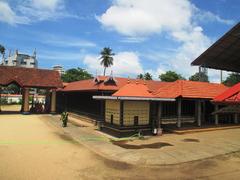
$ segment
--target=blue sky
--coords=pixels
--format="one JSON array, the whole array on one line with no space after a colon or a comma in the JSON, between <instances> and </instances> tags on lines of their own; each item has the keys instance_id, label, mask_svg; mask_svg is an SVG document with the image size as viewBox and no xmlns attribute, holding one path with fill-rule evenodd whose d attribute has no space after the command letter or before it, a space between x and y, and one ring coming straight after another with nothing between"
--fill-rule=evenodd
<instances>
[{"instance_id":1,"label":"blue sky","mask_svg":"<svg viewBox=\"0 0 240 180\"><path fill-rule=\"evenodd\" d=\"M0 0L0 44L3 44L7 50L6 55L8 55L8 50L13 50L17 49L22 53L27 53L32 54L33 50L36 48L40 68L50 68L54 65L58 64L63 65L65 69L76 67L82 67L94 74L102 74L103 69L99 64L98 56L103 47L111 47L115 54L114 66L108 69L108 74L112 70L116 76L126 76L135 77L138 73L151 72L156 79L160 74L168 70L174 70L186 77L188 77L197 71L197 67L191 67L190 63L215 41L239 21L239 11L240 1L236 0L194 0L190 1L186 0L17 0ZM219 82L219 72L215 70L209 70L209 74L211 81Z\"/></svg>"}]
</instances>

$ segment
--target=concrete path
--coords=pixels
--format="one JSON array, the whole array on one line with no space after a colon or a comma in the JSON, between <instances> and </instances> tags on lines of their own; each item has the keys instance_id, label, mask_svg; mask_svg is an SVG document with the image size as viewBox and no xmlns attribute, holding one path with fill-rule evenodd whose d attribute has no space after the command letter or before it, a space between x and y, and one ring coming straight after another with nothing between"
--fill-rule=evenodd
<instances>
[{"instance_id":1,"label":"concrete path","mask_svg":"<svg viewBox=\"0 0 240 180\"><path fill-rule=\"evenodd\" d=\"M114 143L115 145L110 141L110 137L101 133L93 126L80 128L70 124L69 127L63 129L77 140L95 152L107 158L129 163L131 164L151 165L151 166L176 164L199 160L230 153L235 152L240 150L240 129L233 129L221 130L180 135L174 134L166 134L162 136L152 137L148 137L143 140L137 140L121 143ZM62 122L58 121L58 117L53 117L51 122L59 127ZM85 122L78 121L80 124Z\"/></svg>"}]
</instances>

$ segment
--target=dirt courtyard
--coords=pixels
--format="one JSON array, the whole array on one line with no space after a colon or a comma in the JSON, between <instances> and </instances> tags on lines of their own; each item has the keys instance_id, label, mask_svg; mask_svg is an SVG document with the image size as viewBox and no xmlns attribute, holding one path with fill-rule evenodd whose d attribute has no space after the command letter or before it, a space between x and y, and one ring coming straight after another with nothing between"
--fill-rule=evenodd
<instances>
[{"instance_id":1,"label":"dirt courtyard","mask_svg":"<svg viewBox=\"0 0 240 180\"><path fill-rule=\"evenodd\" d=\"M171 179L220 179L240 179L240 152L217 157L205 160L192 162L176 165L153 167L145 167L129 165L125 163L121 163L105 159L89 150L84 146L75 141L67 134L63 132L61 127L57 128L48 123L47 117L43 115L0 115L0 179L45 179L97 179Z\"/></svg>"}]
</instances>

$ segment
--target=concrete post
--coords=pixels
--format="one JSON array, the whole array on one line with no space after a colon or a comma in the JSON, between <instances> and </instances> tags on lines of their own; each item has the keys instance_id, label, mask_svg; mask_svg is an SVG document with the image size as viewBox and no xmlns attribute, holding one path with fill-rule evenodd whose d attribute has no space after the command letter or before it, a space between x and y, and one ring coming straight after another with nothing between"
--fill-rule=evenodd
<instances>
[{"instance_id":1,"label":"concrete post","mask_svg":"<svg viewBox=\"0 0 240 180\"><path fill-rule=\"evenodd\" d=\"M236 112L234 115L234 123L237 124L238 122L238 114Z\"/></svg>"},{"instance_id":2,"label":"concrete post","mask_svg":"<svg viewBox=\"0 0 240 180\"><path fill-rule=\"evenodd\" d=\"M1 98L2 91L2 87L0 85L0 112L1 112L2 100L1 102L2 98L1 100L2 96Z\"/></svg>"},{"instance_id":3,"label":"concrete post","mask_svg":"<svg viewBox=\"0 0 240 180\"><path fill-rule=\"evenodd\" d=\"M198 100L197 107L198 113L197 120L197 124L200 128L201 124L201 102L202 101Z\"/></svg>"},{"instance_id":4,"label":"concrete post","mask_svg":"<svg viewBox=\"0 0 240 180\"><path fill-rule=\"evenodd\" d=\"M215 125L218 125L219 123L219 119L218 114L216 114L214 115L215 121ZM218 111L218 107L219 108L217 104L215 104L215 111Z\"/></svg>"},{"instance_id":5,"label":"concrete post","mask_svg":"<svg viewBox=\"0 0 240 180\"><path fill-rule=\"evenodd\" d=\"M53 89L51 95L51 107L50 112L52 113L56 113L56 91L57 90Z\"/></svg>"},{"instance_id":6,"label":"concrete post","mask_svg":"<svg viewBox=\"0 0 240 180\"><path fill-rule=\"evenodd\" d=\"M161 128L161 124L162 110L162 103L160 100L158 103L158 108L157 119L158 125L157 123L158 128Z\"/></svg>"},{"instance_id":7,"label":"concrete post","mask_svg":"<svg viewBox=\"0 0 240 180\"><path fill-rule=\"evenodd\" d=\"M24 91L23 100L23 114L29 114L29 88L24 88L23 93Z\"/></svg>"},{"instance_id":8,"label":"concrete post","mask_svg":"<svg viewBox=\"0 0 240 180\"><path fill-rule=\"evenodd\" d=\"M181 108L182 104L182 100L180 99L178 99L177 104L177 127L180 128L181 126L181 113L182 109L181 111L182 107Z\"/></svg>"}]
</instances>

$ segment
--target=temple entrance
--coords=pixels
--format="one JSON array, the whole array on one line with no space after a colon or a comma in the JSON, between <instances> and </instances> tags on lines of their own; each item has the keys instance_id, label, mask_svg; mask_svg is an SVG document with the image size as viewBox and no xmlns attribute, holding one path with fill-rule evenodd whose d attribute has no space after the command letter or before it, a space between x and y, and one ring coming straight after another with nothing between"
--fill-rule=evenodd
<instances>
[{"instance_id":1,"label":"temple entrance","mask_svg":"<svg viewBox=\"0 0 240 180\"><path fill-rule=\"evenodd\" d=\"M21 113L25 114L34 113L56 113L56 89L62 87L62 83L58 72L50 70L37 69L25 68L14 67L0 66L0 113Z\"/></svg>"}]
</instances>

